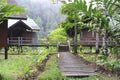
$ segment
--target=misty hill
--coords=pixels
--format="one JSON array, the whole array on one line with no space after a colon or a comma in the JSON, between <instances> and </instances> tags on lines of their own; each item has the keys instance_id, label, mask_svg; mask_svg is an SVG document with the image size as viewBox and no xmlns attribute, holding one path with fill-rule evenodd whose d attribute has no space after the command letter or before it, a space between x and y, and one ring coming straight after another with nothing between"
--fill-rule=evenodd
<instances>
[{"instance_id":1,"label":"misty hill","mask_svg":"<svg viewBox=\"0 0 120 80\"><path fill-rule=\"evenodd\" d=\"M51 0L16 0L18 4L19 5L23 6L25 8L26 12L26 14L30 17L35 20L35 22L39 25L41 30L40 29L39 36L42 37L47 37L47 33L48 35L50 31L56 29L57 25L60 21L64 19L64 17L60 15L59 11L62 4L59 2L58 4L54 4L51 2L49 1Z\"/></svg>"}]
</instances>

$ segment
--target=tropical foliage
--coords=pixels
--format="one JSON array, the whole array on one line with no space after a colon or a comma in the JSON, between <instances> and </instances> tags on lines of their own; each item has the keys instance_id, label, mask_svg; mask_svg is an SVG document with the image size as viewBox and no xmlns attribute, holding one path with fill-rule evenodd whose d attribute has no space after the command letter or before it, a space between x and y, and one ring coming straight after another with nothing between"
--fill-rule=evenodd
<instances>
[{"instance_id":1,"label":"tropical foliage","mask_svg":"<svg viewBox=\"0 0 120 80\"><path fill-rule=\"evenodd\" d=\"M64 28L58 28L50 32L49 36L48 34L48 39L51 40L67 40L67 37L65 36L67 36L65 32Z\"/></svg>"},{"instance_id":2,"label":"tropical foliage","mask_svg":"<svg viewBox=\"0 0 120 80\"><path fill-rule=\"evenodd\" d=\"M0 3L0 21L4 20L5 18L10 16L11 15L20 14L18 13L23 13L24 11L24 9L23 8L16 5L13 5L7 4L6 0L1 0Z\"/></svg>"},{"instance_id":3,"label":"tropical foliage","mask_svg":"<svg viewBox=\"0 0 120 80\"><path fill-rule=\"evenodd\" d=\"M93 30L98 33L99 32L101 31L103 33L101 34L103 38L103 52L106 56L107 51L107 47L106 43L107 39L106 39L108 36L108 34L112 34L113 35L115 39L118 37L119 29L115 27L112 26L117 26L116 25L117 22L118 24L119 23L117 19L117 21L115 20L116 18L112 16L119 15L116 11L118 11L120 7L119 6L119 0L91 0L91 1L88 6L88 2L87 4L86 0L76 0L75 2L67 4L64 4L61 9L61 13L67 15L67 17L64 23L63 27L67 30L70 30L67 32L74 32L74 28L70 28L73 27L75 27L75 25L81 25L76 27L78 27L78 29L86 28L86 27L92 30ZM72 19L74 19L72 23L67 21L69 17ZM115 38L115 33L116 29L118 30L117 37ZM116 22L115 24L113 25L113 22ZM109 35L109 37L113 37L111 36ZM67 28L65 27L66 25L67 27ZM114 30L112 29L114 28ZM80 31L79 29L78 31ZM72 37L74 37L73 35Z\"/></svg>"},{"instance_id":4,"label":"tropical foliage","mask_svg":"<svg viewBox=\"0 0 120 80\"><path fill-rule=\"evenodd\" d=\"M48 58L49 52L49 50L44 48L38 49L39 50L34 49L34 51L32 48L28 47L29 48L23 48L25 49L24 53L27 55L12 55L8 56L11 57L7 60L5 60L1 59L3 56L1 55L0 54L0 66L1 64L0 69L0 80L14 80L21 79L23 80L29 78L25 76L27 75L27 76L29 75L37 71L37 67L35 66L39 66L39 67L41 66L43 61Z\"/></svg>"}]
</instances>

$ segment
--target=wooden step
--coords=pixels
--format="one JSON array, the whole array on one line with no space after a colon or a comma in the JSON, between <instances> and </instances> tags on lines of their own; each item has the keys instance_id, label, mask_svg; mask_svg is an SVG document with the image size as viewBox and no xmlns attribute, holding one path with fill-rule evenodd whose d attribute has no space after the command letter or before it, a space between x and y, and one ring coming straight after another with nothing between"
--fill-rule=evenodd
<instances>
[{"instance_id":1,"label":"wooden step","mask_svg":"<svg viewBox=\"0 0 120 80\"><path fill-rule=\"evenodd\" d=\"M78 76L76 77L81 76L79 77L87 76L96 75L96 69L92 68L91 66L87 65L82 61L80 60L82 59L78 59L80 58L68 52L60 52L59 55L58 64L59 62L59 67L64 75L67 76L72 76L70 77Z\"/></svg>"},{"instance_id":2,"label":"wooden step","mask_svg":"<svg viewBox=\"0 0 120 80\"><path fill-rule=\"evenodd\" d=\"M77 72L64 72L62 73L66 76L72 76L70 77L75 76L73 77L78 76L76 77L80 76L78 77L90 76L96 75L96 73L85 73L81 72L83 73Z\"/></svg>"}]
</instances>

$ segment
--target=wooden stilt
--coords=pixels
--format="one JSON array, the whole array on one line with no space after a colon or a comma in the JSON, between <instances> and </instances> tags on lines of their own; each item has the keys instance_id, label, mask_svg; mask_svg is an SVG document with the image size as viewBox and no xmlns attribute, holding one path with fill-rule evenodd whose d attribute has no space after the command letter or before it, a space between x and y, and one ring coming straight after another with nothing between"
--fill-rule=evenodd
<instances>
[{"instance_id":1,"label":"wooden stilt","mask_svg":"<svg viewBox=\"0 0 120 80\"><path fill-rule=\"evenodd\" d=\"M92 53L92 46L90 46L90 53Z\"/></svg>"},{"instance_id":2,"label":"wooden stilt","mask_svg":"<svg viewBox=\"0 0 120 80\"><path fill-rule=\"evenodd\" d=\"M8 48L6 46L5 51L5 59L8 59Z\"/></svg>"}]
</instances>

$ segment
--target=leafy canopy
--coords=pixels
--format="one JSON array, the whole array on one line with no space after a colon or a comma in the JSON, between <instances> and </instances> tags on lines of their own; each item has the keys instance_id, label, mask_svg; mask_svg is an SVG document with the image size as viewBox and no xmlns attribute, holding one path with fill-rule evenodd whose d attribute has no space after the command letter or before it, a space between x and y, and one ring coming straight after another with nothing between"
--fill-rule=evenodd
<instances>
[{"instance_id":1,"label":"leafy canopy","mask_svg":"<svg viewBox=\"0 0 120 80\"><path fill-rule=\"evenodd\" d=\"M18 6L14 4L13 5L7 4L6 0L1 0L0 3L0 21L4 20L5 18L11 16L11 15L15 15L20 13L24 13L25 12L23 8Z\"/></svg>"},{"instance_id":2,"label":"leafy canopy","mask_svg":"<svg viewBox=\"0 0 120 80\"><path fill-rule=\"evenodd\" d=\"M49 34L48 39L51 40L67 40L66 34L64 28L58 28L54 30Z\"/></svg>"}]
</instances>

